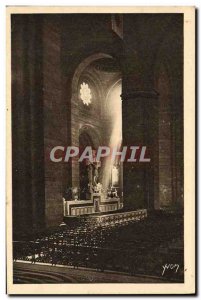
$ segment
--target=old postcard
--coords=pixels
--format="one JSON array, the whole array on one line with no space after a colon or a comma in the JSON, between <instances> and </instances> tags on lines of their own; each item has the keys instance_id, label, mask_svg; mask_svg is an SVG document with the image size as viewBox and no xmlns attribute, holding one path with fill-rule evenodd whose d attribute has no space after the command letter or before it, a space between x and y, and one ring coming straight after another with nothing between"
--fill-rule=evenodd
<instances>
[{"instance_id":1,"label":"old postcard","mask_svg":"<svg viewBox=\"0 0 201 300\"><path fill-rule=\"evenodd\" d=\"M195 294L195 86L195 7L21 7L7 7L7 290L9 294Z\"/></svg>"}]
</instances>

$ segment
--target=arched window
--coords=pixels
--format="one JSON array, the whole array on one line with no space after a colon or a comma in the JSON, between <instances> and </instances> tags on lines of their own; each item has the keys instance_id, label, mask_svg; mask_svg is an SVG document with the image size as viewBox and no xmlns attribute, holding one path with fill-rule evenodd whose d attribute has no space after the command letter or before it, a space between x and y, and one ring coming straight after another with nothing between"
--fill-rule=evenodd
<instances>
[{"instance_id":1,"label":"arched window","mask_svg":"<svg viewBox=\"0 0 201 300\"><path fill-rule=\"evenodd\" d=\"M87 105L87 106L91 104L92 100L92 95L91 90L88 84L88 83L83 82L83 83L80 84L80 97L83 103L83 104Z\"/></svg>"}]
</instances>

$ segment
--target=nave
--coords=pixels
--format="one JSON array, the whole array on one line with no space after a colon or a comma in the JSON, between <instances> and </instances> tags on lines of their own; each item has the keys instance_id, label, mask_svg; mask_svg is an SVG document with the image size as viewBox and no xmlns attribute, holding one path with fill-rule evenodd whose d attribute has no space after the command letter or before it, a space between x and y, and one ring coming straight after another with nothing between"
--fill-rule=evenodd
<instances>
[{"instance_id":1,"label":"nave","mask_svg":"<svg viewBox=\"0 0 201 300\"><path fill-rule=\"evenodd\" d=\"M68 266L78 269L83 267L93 269L102 272L109 270L117 272L124 272L133 276L137 274L151 276L180 282L183 278L183 242L180 238L183 230L183 219L181 215L173 213L162 213L151 215L146 219L139 221L129 221L123 224L114 224L109 227L95 223L94 219L81 219L79 224L75 223L70 226L62 226L39 236L32 241L14 242L14 261L26 261L32 264L49 264L53 266L59 265ZM176 273L168 269L162 277L162 266L165 264L179 264L179 271Z\"/></svg>"}]
</instances>

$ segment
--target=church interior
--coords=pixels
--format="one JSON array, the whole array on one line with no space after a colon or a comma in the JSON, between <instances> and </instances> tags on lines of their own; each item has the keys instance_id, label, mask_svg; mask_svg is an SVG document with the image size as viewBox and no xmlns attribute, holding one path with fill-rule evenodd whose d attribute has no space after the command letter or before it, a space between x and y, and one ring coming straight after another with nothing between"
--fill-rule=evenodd
<instances>
[{"instance_id":1,"label":"church interior","mask_svg":"<svg viewBox=\"0 0 201 300\"><path fill-rule=\"evenodd\" d=\"M183 183L183 15L175 13L171 14L71 14L12 14L11 19L12 131L12 194L14 283L41 283L72 282L74 277L79 282L140 282L141 277L146 282L183 282L183 208L184 204ZM50 158L50 151L57 146L73 146L83 149L89 146L95 151L101 146L120 149L121 145L132 146L147 146L150 163L131 163L117 159L112 162L106 159L92 163L80 162L78 157L68 162L63 161L55 163ZM178 273L168 271L162 276L161 267L166 261L171 252L171 263L180 264ZM65 276L57 265L67 266L69 274L81 268L87 270L84 275ZM117 275L106 276L105 270L111 270ZM89 270L95 270L94 276ZM45 264L50 266L45 271Z\"/></svg>"}]
</instances>

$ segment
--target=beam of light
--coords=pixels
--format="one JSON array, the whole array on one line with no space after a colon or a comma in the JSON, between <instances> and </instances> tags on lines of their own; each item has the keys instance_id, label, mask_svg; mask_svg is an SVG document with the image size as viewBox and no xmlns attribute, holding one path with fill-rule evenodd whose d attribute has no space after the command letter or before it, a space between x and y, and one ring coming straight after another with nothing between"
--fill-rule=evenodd
<instances>
[{"instance_id":1,"label":"beam of light","mask_svg":"<svg viewBox=\"0 0 201 300\"><path fill-rule=\"evenodd\" d=\"M108 147L109 146L111 150L116 147L120 149L122 141L122 103L120 95L121 95L121 81L118 81L111 89L108 94L107 100L108 116L108 117L111 121L111 133ZM110 158L106 160L103 172L103 186L105 191L106 191L111 183L111 178L113 167L115 164L115 162L112 162L111 157Z\"/></svg>"}]
</instances>

